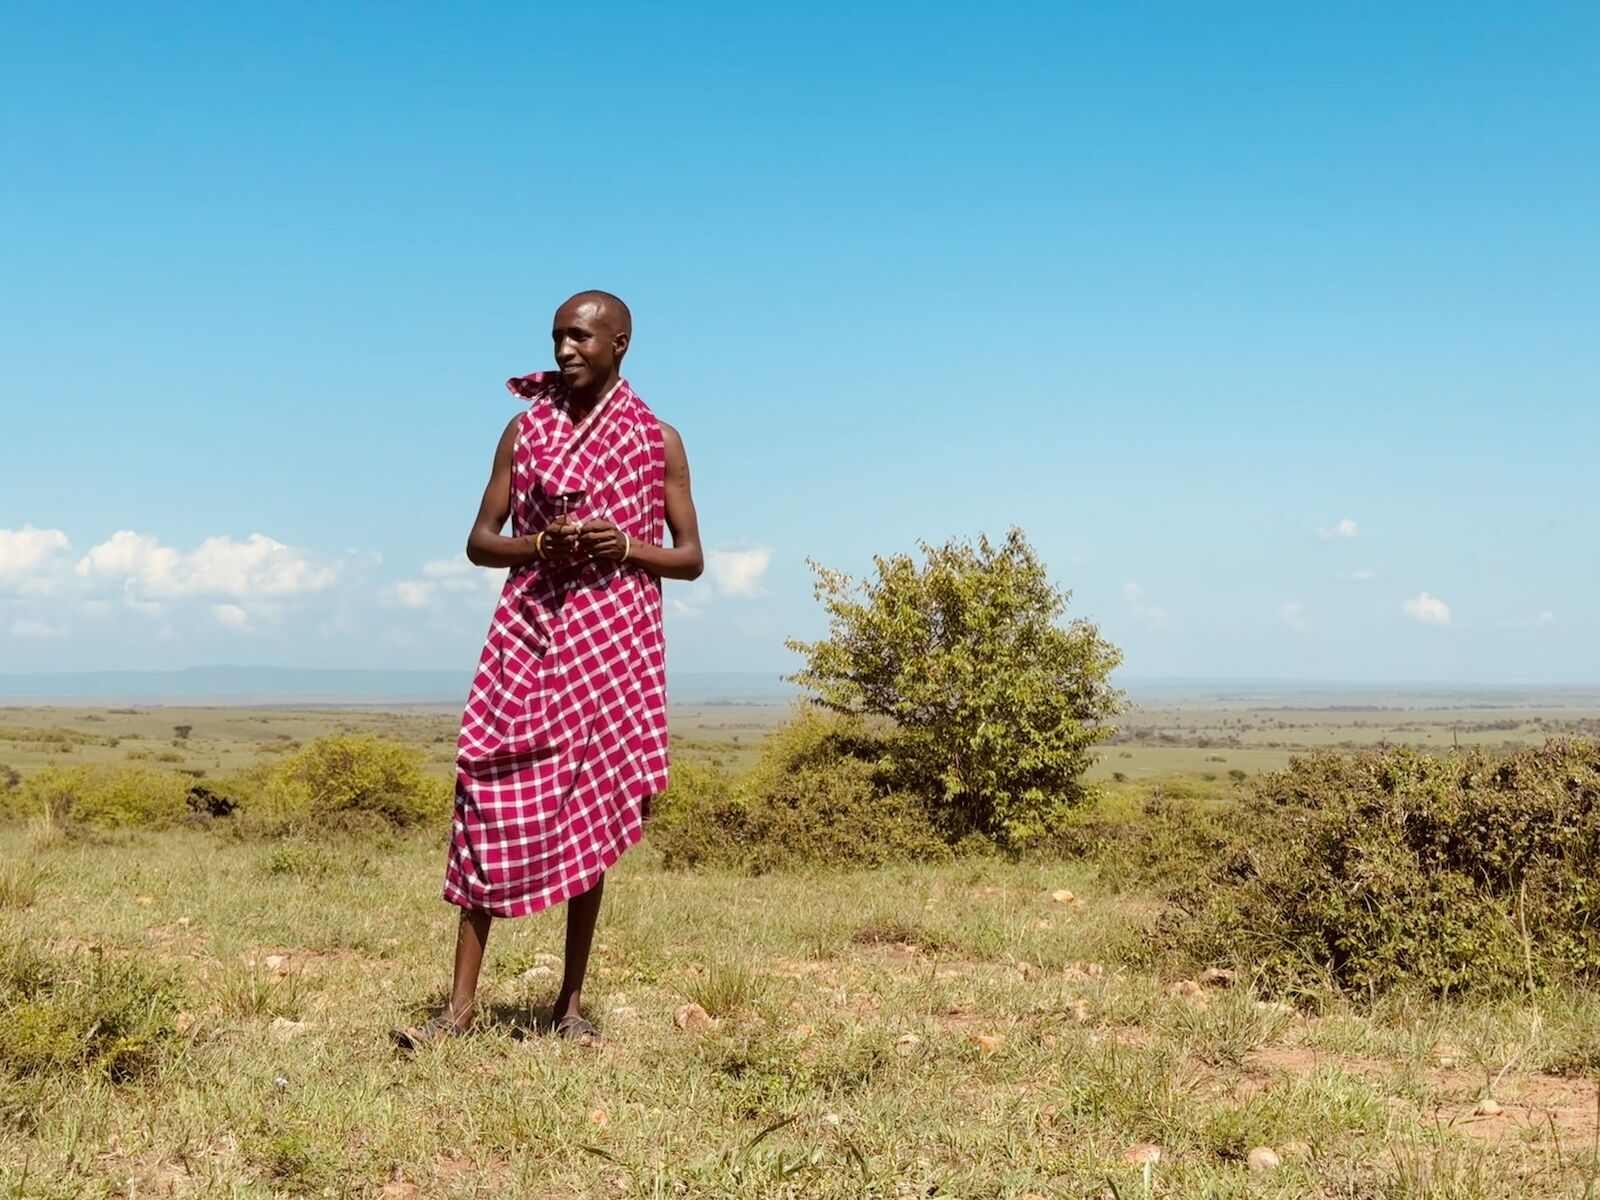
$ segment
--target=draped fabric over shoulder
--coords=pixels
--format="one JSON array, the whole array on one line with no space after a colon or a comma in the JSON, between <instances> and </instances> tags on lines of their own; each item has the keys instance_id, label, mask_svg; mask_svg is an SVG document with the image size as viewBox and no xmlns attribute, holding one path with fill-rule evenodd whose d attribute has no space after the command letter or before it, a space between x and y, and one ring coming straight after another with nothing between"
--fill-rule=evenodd
<instances>
[{"instance_id":1,"label":"draped fabric over shoulder","mask_svg":"<svg viewBox=\"0 0 1600 1200\"><path fill-rule=\"evenodd\" d=\"M458 746L454 820L444 887L446 901L502 917L528 915L584 892L640 837L648 799L666 789L668 763L661 582L641 569L608 560L568 565L537 563L510 572L494 614L464 714ZM566 390L554 372L508 380L511 390L531 402L515 438L511 514L514 535L534 535L565 510L581 521L608 518L636 541L662 544L664 519L664 452L660 423L625 381L576 425Z\"/></svg>"}]
</instances>

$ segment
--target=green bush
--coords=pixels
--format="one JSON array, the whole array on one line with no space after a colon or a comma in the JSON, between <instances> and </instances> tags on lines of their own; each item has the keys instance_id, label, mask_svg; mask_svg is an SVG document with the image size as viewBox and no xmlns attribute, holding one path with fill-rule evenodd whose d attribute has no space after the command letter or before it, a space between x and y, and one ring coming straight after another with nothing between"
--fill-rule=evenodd
<instances>
[{"instance_id":1,"label":"green bush","mask_svg":"<svg viewBox=\"0 0 1600 1200\"><path fill-rule=\"evenodd\" d=\"M1041 850L1059 857L1088 859L1098 863L1101 882L1114 890L1154 889L1164 893L1193 885L1228 848L1236 844L1240 835L1240 808L1236 800L1198 797L1187 793L1178 779L1147 786L1134 785L1112 795L1102 795L1070 816Z\"/></svg>"},{"instance_id":2,"label":"green bush","mask_svg":"<svg viewBox=\"0 0 1600 1200\"><path fill-rule=\"evenodd\" d=\"M58 957L45 955L18 940L0 944L0 1024L7 1032L0 1040L0 1077L18 1077L85 1068L119 1083L151 1068L175 1036L179 992L175 981L130 959L109 959L98 953L81 953Z\"/></svg>"},{"instance_id":3,"label":"green bush","mask_svg":"<svg viewBox=\"0 0 1600 1200\"><path fill-rule=\"evenodd\" d=\"M254 796L240 805L250 824L276 832L363 832L378 829L403 829L444 818L450 807L449 784L423 773L424 753L403 743L369 735L334 734L318 738L268 771Z\"/></svg>"},{"instance_id":4,"label":"green bush","mask_svg":"<svg viewBox=\"0 0 1600 1200\"><path fill-rule=\"evenodd\" d=\"M1208 880L1182 897L1185 914L1168 926L1173 943L1200 958L1235 960L1286 986L1322 979L1368 995L1413 985L1436 994L1540 985L1558 979L1600 979L1600 747L1590 741L1556 741L1498 758L1480 750L1436 757L1401 748L1349 756L1326 752L1294 760L1288 769L1256 779L1242 826L1246 834L1218 858Z\"/></svg>"},{"instance_id":5,"label":"green bush","mask_svg":"<svg viewBox=\"0 0 1600 1200\"><path fill-rule=\"evenodd\" d=\"M814 563L816 592L830 616L829 636L816 642L788 641L806 663L792 678L833 712L886 719L898 732L881 747L894 766L899 786L922 796L952 844L974 833L1010 850L1043 841L1087 795L1080 778L1093 759L1093 748L1116 732L1111 720L1125 708L1124 696L1108 682L1122 655L1084 618L1060 625L1071 595L1057 588L1018 528L999 545L980 535L976 545L953 539L940 546L921 544L922 563L905 554L876 558L876 579L858 580Z\"/></svg>"},{"instance_id":6,"label":"green bush","mask_svg":"<svg viewBox=\"0 0 1600 1200\"><path fill-rule=\"evenodd\" d=\"M111 765L94 767L44 767L27 775L19 786L0 795L0 804L8 816L41 819L60 826L80 825L104 830L131 827L159 829L185 822L191 812L187 803L189 780L170 773L135 766Z\"/></svg>"},{"instance_id":7,"label":"green bush","mask_svg":"<svg viewBox=\"0 0 1600 1200\"><path fill-rule=\"evenodd\" d=\"M783 867L817 864L875 866L892 860L946 858L951 854L920 798L892 787L892 774L884 755L886 735L874 733L863 722L806 708L768 738L750 775L736 781L717 768L689 765L675 767L672 786L658 802L651 839L672 866L725 865L757 872Z\"/></svg>"}]
</instances>

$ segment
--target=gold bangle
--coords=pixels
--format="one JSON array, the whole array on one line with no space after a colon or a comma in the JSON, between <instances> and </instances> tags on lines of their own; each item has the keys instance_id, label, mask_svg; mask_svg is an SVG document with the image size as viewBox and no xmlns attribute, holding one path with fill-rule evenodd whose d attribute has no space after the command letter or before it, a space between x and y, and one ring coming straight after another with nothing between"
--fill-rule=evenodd
<instances>
[{"instance_id":1,"label":"gold bangle","mask_svg":"<svg viewBox=\"0 0 1600 1200\"><path fill-rule=\"evenodd\" d=\"M621 561L626 562L631 551L631 537L624 531L624 540L625 538L624 551Z\"/></svg>"},{"instance_id":2,"label":"gold bangle","mask_svg":"<svg viewBox=\"0 0 1600 1200\"><path fill-rule=\"evenodd\" d=\"M546 560L544 549L544 545L545 531L541 531L536 535L534 548L536 556L539 560L544 561Z\"/></svg>"}]
</instances>

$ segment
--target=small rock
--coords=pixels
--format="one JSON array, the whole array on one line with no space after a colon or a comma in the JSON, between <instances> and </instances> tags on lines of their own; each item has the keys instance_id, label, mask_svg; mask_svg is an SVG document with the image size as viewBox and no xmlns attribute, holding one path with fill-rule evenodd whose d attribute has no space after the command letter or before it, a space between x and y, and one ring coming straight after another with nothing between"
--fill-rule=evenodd
<instances>
[{"instance_id":1,"label":"small rock","mask_svg":"<svg viewBox=\"0 0 1600 1200\"><path fill-rule=\"evenodd\" d=\"M1448 1069L1455 1066L1459 1053L1455 1046L1447 1043L1441 1043L1434 1046L1432 1053L1434 1059L1438 1066Z\"/></svg>"},{"instance_id":2,"label":"small rock","mask_svg":"<svg viewBox=\"0 0 1600 1200\"><path fill-rule=\"evenodd\" d=\"M140 906L147 907L153 906L154 902L153 896L141 895L134 898L135 903Z\"/></svg>"},{"instance_id":3,"label":"small rock","mask_svg":"<svg viewBox=\"0 0 1600 1200\"><path fill-rule=\"evenodd\" d=\"M285 1077L279 1076L274 1079L274 1086L279 1090L286 1090L289 1086L289 1080Z\"/></svg>"},{"instance_id":4,"label":"small rock","mask_svg":"<svg viewBox=\"0 0 1600 1200\"><path fill-rule=\"evenodd\" d=\"M544 964L537 964L520 973L519 980L525 983L532 983L552 978L556 975L553 968Z\"/></svg>"},{"instance_id":5,"label":"small rock","mask_svg":"<svg viewBox=\"0 0 1600 1200\"><path fill-rule=\"evenodd\" d=\"M602 1108L594 1108L587 1115L588 1122L597 1127L605 1127L609 1122L609 1116L606 1110Z\"/></svg>"},{"instance_id":6,"label":"small rock","mask_svg":"<svg viewBox=\"0 0 1600 1200\"><path fill-rule=\"evenodd\" d=\"M1248 1152L1247 1159L1248 1169L1254 1172L1267 1172L1275 1170L1281 1166L1281 1159L1278 1153L1269 1147L1259 1146L1253 1148Z\"/></svg>"},{"instance_id":7,"label":"small rock","mask_svg":"<svg viewBox=\"0 0 1600 1200\"><path fill-rule=\"evenodd\" d=\"M1040 918L1035 922L1034 927L1036 930L1045 931L1052 929L1052 924L1048 918Z\"/></svg>"},{"instance_id":8,"label":"small rock","mask_svg":"<svg viewBox=\"0 0 1600 1200\"><path fill-rule=\"evenodd\" d=\"M1295 1015L1296 1011L1292 1005L1279 1001L1257 1000L1254 1006L1257 1011L1283 1017L1291 1017Z\"/></svg>"},{"instance_id":9,"label":"small rock","mask_svg":"<svg viewBox=\"0 0 1600 1200\"><path fill-rule=\"evenodd\" d=\"M1494 1117L1502 1115L1504 1111L1503 1106L1492 1098L1485 1097L1475 1108L1474 1114L1481 1117Z\"/></svg>"},{"instance_id":10,"label":"small rock","mask_svg":"<svg viewBox=\"0 0 1600 1200\"><path fill-rule=\"evenodd\" d=\"M985 1054L994 1054L1004 1047L1005 1039L1003 1035L993 1035L975 1034L969 1036L967 1040Z\"/></svg>"},{"instance_id":11,"label":"small rock","mask_svg":"<svg viewBox=\"0 0 1600 1200\"><path fill-rule=\"evenodd\" d=\"M1059 889L1051 893L1051 897L1054 902L1062 904L1072 904L1076 898L1074 893L1067 889Z\"/></svg>"},{"instance_id":12,"label":"small rock","mask_svg":"<svg viewBox=\"0 0 1600 1200\"><path fill-rule=\"evenodd\" d=\"M905 1033L896 1040L896 1053L902 1057L909 1056L921 1042L921 1038L913 1033Z\"/></svg>"},{"instance_id":13,"label":"small rock","mask_svg":"<svg viewBox=\"0 0 1600 1200\"><path fill-rule=\"evenodd\" d=\"M616 1005L611 1010L611 1017L618 1020L632 1020L637 1018L638 1014L636 1007L626 1005Z\"/></svg>"},{"instance_id":14,"label":"small rock","mask_svg":"<svg viewBox=\"0 0 1600 1200\"><path fill-rule=\"evenodd\" d=\"M287 967L288 961L287 956L276 954L272 954L264 957L262 961L263 965L270 971L279 972L283 971Z\"/></svg>"},{"instance_id":15,"label":"small rock","mask_svg":"<svg viewBox=\"0 0 1600 1200\"><path fill-rule=\"evenodd\" d=\"M177 919L176 923L181 927L189 927L192 923L192 918L186 916L182 916Z\"/></svg>"},{"instance_id":16,"label":"small rock","mask_svg":"<svg viewBox=\"0 0 1600 1200\"><path fill-rule=\"evenodd\" d=\"M385 1184L381 1190L381 1195L392 1200L415 1200L419 1195L419 1189L415 1184L402 1180L396 1180Z\"/></svg>"},{"instance_id":17,"label":"small rock","mask_svg":"<svg viewBox=\"0 0 1600 1200\"><path fill-rule=\"evenodd\" d=\"M1143 1143L1132 1146L1123 1152L1122 1159L1126 1164L1137 1165L1155 1164L1160 1161L1162 1154L1161 1146L1151 1143Z\"/></svg>"},{"instance_id":18,"label":"small rock","mask_svg":"<svg viewBox=\"0 0 1600 1200\"><path fill-rule=\"evenodd\" d=\"M534 956L534 964L555 968L562 965L562 959L555 955L548 953L541 953Z\"/></svg>"},{"instance_id":19,"label":"small rock","mask_svg":"<svg viewBox=\"0 0 1600 1200\"><path fill-rule=\"evenodd\" d=\"M1237 981L1237 974L1235 970L1211 967L1206 969L1202 974L1200 982L1206 987L1215 988L1231 988Z\"/></svg>"},{"instance_id":20,"label":"small rock","mask_svg":"<svg viewBox=\"0 0 1600 1200\"><path fill-rule=\"evenodd\" d=\"M1088 1000L1080 998L1072 1002L1068 1010L1074 1021L1081 1024L1088 1023L1091 1018Z\"/></svg>"},{"instance_id":21,"label":"small rock","mask_svg":"<svg viewBox=\"0 0 1600 1200\"><path fill-rule=\"evenodd\" d=\"M310 1027L307 1022L297 1021L280 1016L273 1020L269 1028L270 1033L279 1040L286 1041L295 1037L306 1031Z\"/></svg>"},{"instance_id":22,"label":"small rock","mask_svg":"<svg viewBox=\"0 0 1600 1200\"><path fill-rule=\"evenodd\" d=\"M831 1112L827 1112L822 1115L820 1119L823 1124L836 1127L842 1124L842 1118L839 1113Z\"/></svg>"},{"instance_id":23,"label":"small rock","mask_svg":"<svg viewBox=\"0 0 1600 1200\"><path fill-rule=\"evenodd\" d=\"M710 1016L704 1008L697 1003L690 1002L679 1006L674 1011L673 1020L678 1029L691 1033L708 1032L716 1028L716 1020Z\"/></svg>"},{"instance_id":24,"label":"small rock","mask_svg":"<svg viewBox=\"0 0 1600 1200\"><path fill-rule=\"evenodd\" d=\"M1027 980L1037 979L1041 973L1040 968L1034 964L1026 960L1018 960L1016 965L1023 978Z\"/></svg>"},{"instance_id":25,"label":"small rock","mask_svg":"<svg viewBox=\"0 0 1600 1200\"><path fill-rule=\"evenodd\" d=\"M174 1025L179 1033L187 1033L194 1025L196 1019L194 1013L187 1011L180 1011L175 1015Z\"/></svg>"},{"instance_id":26,"label":"small rock","mask_svg":"<svg viewBox=\"0 0 1600 1200\"><path fill-rule=\"evenodd\" d=\"M1174 982L1168 989L1168 995L1199 1008L1204 1008L1209 1005L1210 999L1200 984L1191 979L1185 979Z\"/></svg>"}]
</instances>

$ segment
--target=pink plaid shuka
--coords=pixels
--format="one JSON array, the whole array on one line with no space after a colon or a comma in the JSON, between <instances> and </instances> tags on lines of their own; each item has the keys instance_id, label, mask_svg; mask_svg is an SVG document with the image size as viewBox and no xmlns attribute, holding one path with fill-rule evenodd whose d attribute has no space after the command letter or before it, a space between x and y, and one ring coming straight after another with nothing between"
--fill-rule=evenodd
<instances>
[{"instance_id":1,"label":"pink plaid shuka","mask_svg":"<svg viewBox=\"0 0 1600 1200\"><path fill-rule=\"evenodd\" d=\"M458 749L453 829L443 894L450 903L502 917L527 915L587 891L639 836L648 801L666 788L668 763L664 645L660 580L640 569L608 561L558 566L539 563L511 571L497 606L463 717ZM579 521L609 517L635 541L661 545L664 521L664 453L660 423L625 381L577 427L570 416L559 376L548 372L507 381L512 391L532 401L515 438L511 515L514 535L543 530L566 505Z\"/></svg>"}]
</instances>

